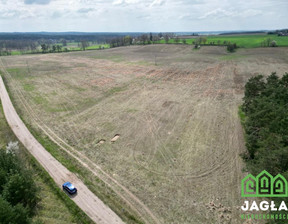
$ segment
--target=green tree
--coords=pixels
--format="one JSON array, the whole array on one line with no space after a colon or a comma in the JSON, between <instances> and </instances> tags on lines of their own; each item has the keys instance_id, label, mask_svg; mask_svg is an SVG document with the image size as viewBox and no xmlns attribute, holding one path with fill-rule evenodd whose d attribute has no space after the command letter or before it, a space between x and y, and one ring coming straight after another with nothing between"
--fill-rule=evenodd
<instances>
[{"instance_id":1,"label":"green tree","mask_svg":"<svg viewBox=\"0 0 288 224\"><path fill-rule=\"evenodd\" d=\"M64 39L62 39L61 42L63 47L66 46L67 46L67 41Z\"/></svg>"},{"instance_id":2,"label":"green tree","mask_svg":"<svg viewBox=\"0 0 288 224\"><path fill-rule=\"evenodd\" d=\"M205 43L206 45L207 39L206 37L202 37L202 41L204 45Z\"/></svg>"},{"instance_id":3,"label":"green tree","mask_svg":"<svg viewBox=\"0 0 288 224\"><path fill-rule=\"evenodd\" d=\"M13 217L14 223L21 224L29 224L30 222L30 220L27 208L25 208L21 205L23 204L17 204L13 209L14 213Z\"/></svg>"},{"instance_id":4,"label":"green tree","mask_svg":"<svg viewBox=\"0 0 288 224\"><path fill-rule=\"evenodd\" d=\"M84 40L83 39L80 43L81 48L84 52L89 45L89 42Z\"/></svg>"},{"instance_id":5,"label":"green tree","mask_svg":"<svg viewBox=\"0 0 288 224\"><path fill-rule=\"evenodd\" d=\"M21 171L21 166L18 157L14 156L15 155L11 153L7 153L6 150L0 149L0 170L1 170L8 176L11 174L18 172L20 169Z\"/></svg>"},{"instance_id":6,"label":"green tree","mask_svg":"<svg viewBox=\"0 0 288 224\"><path fill-rule=\"evenodd\" d=\"M58 52L61 52L62 50L62 46L61 45L57 45L56 47Z\"/></svg>"},{"instance_id":7,"label":"green tree","mask_svg":"<svg viewBox=\"0 0 288 224\"><path fill-rule=\"evenodd\" d=\"M131 45L132 43L132 37L128 35L124 37L124 45Z\"/></svg>"},{"instance_id":8,"label":"green tree","mask_svg":"<svg viewBox=\"0 0 288 224\"><path fill-rule=\"evenodd\" d=\"M0 223L3 224L25 224L29 224L30 222L30 221L27 209L26 209L20 204L15 205L17 206L12 206L5 200L0 196Z\"/></svg>"},{"instance_id":9,"label":"green tree","mask_svg":"<svg viewBox=\"0 0 288 224\"><path fill-rule=\"evenodd\" d=\"M54 45L52 47L52 52L56 52L57 47Z\"/></svg>"},{"instance_id":10,"label":"green tree","mask_svg":"<svg viewBox=\"0 0 288 224\"><path fill-rule=\"evenodd\" d=\"M25 207L29 207L31 212L33 210L36 205L37 200L37 196L36 194L37 190L36 186L33 181L32 176L27 173L17 173L11 176L10 176L9 180L4 186L2 194L4 199L14 206L20 203Z\"/></svg>"},{"instance_id":11,"label":"green tree","mask_svg":"<svg viewBox=\"0 0 288 224\"><path fill-rule=\"evenodd\" d=\"M18 153L13 153L13 150L9 149L6 150L0 149L0 197L1 201L0 210L1 212L1 206L6 206L9 211L10 208L14 208L16 212L20 214L19 219L20 221L21 219L26 220L21 216L27 214L27 216L32 214L38 200L37 195L37 188L30 173L24 166L22 161L18 157ZM14 221L13 223L22 223ZM11 146L16 144L10 144ZM7 203L10 205L7 207ZM18 217L16 214L14 217ZM0 219L1 221L1 214ZM2 201L5 200L5 202Z\"/></svg>"},{"instance_id":12,"label":"green tree","mask_svg":"<svg viewBox=\"0 0 288 224\"><path fill-rule=\"evenodd\" d=\"M41 49L43 54L44 53L48 50L48 46L45 44L41 44Z\"/></svg>"},{"instance_id":13,"label":"green tree","mask_svg":"<svg viewBox=\"0 0 288 224\"><path fill-rule=\"evenodd\" d=\"M271 38L267 38L266 41L267 46L269 47L271 43L272 39Z\"/></svg>"},{"instance_id":14,"label":"green tree","mask_svg":"<svg viewBox=\"0 0 288 224\"><path fill-rule=\"evenodd\" d=\"M233 43L228 43L227 47L227 51L231 53L232 53L233 51L234 53L237 48L237 44L236 43L232 44ZM213 43L214 45L214 42Z\"/></svg>"},{"instance_id":15,"label":"green tree","mask_svg":"<svg viewBox=\"0 0 288 224\"><path fill-rule=\"evenodd\" d=\"M177 35L176 38L175 37L174 41L177 45L180 41L179 37Z\"/></svg>"},{"instance_id":16,"label":"green tree","mask_svg":"<svg viewBox=\"0 0 288 224\"><path fill-rule=\"evenodd\" d=\"M5 200L0 196L0 223L6 224L5 223L9 224L10 223L14 223L13 217L14 215L14 211L12 206Z\"/></svg>"},{"instance_id":17,"label":"green tree","mask_svg":"<svg viewBox=\"0 0 288 224\"><path fill-rule=\"evenodd\" d=\"M168 34L165 34L164 39L165 39L165 43L168 44L170 38L169 38Z\"/></svg>"},{"instance_id":18,"label":"green tree","mask_svg":"<svg viewBox=\"0 0 288 224\"><path fill-rule=\"evenodd\" d=\"M274 39L270 44L271 47L277 47L277 43Z\"/></svg>"},{"instance_id":19,"label":"green tree","mask_svg":"<svg viewBox=\"0 0 288 224\"><path fill-rule=\"evenodd\" d=\"M257 75L259 76L251 77L245 85L244 100L243 109L245 113L249 113L251 109L251 105L255 98L261 94L261 93L265 88L265 83L263 79L263 75Z\"/></svg>"},{"instance_id":20,"label":"green tree","mask_svg":"<svg viewBox=\"0 0 288 224\"><path fill-rule=\"evenodd\" d=\"M246 144L248 151L248 155L244 157L251 172L256 174L264 169L274 175L279 174L285 174L288 178L288 112L287 108L288 102L288 75L287 73L280 78L274 72L266 78L266 83L263 79L263 76L259 75L255 77L250 78L245 86L245 91L244 102L242 106L245 112L246 118L245 124L244 126L246 134Z\"/></svg>"}]
</instances>

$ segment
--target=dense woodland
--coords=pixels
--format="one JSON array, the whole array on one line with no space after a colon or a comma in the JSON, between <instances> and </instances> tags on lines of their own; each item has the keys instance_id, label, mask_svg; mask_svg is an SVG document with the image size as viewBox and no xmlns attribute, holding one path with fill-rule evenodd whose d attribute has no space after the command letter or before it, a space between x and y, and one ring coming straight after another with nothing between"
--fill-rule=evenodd
<instances>
[{"instance_id":1,"label":"dense woodland","mask_svg":"<svg viewBox=\"0 0 288 224\"><path fill-rule=\"evenodd\" d=\"M256 174L260 172L264 169L273 175L277 175L279 173L284 173L288 178L288 72L281 79L274 73L273 73L264 80L263 76L259 75L250 79L249 80L245 87L245 94L243 108L246 116L245 127L248 153L245 158L253 174Z\"/></svg>"},{"instance_id":2,"label":"dense woodland","mask_svg":"<svg viewBox=\"0 0 288 224\"><path fill-rule=\"evenodd\" d=\"M244 126L246 134L246 145L249 152L243 155L247 165L248 171L254 175L258 175L261 171L265 170L274 176L281 174L288 180L288 73L284 74L281 79L274 72L266 78L266 81L262 75L250 78L245 87L245 94L242 109L245 114L245 119ZM284 201L288 202L287 198L272 198L277 203ZM277 220L277 223L282 223L281 220ZM282 222L286 223L287 219Z\"/></svg>"},{"instance_id":3,"label":"dense woodland","mask_svg":"<svg viewBox=\"0 0 288 224\"><path fill-rule=\"evenodd\" d=\"M31 217L33 216L38 199L37 196L37 188L33 180L31 173L25 166L23 162L14 150L15 146L11 145L13 146L6 149L8 150L0 149L0 223L22 224L26 224L31 223Z\"/></svg>"}]
</instances>

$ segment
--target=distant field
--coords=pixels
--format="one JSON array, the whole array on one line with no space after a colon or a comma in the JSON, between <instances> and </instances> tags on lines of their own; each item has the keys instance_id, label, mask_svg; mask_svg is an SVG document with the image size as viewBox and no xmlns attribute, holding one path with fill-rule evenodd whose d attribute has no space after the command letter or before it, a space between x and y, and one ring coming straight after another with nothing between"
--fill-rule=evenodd
<instances>
[{"instance_id":1,"label":"distant field","mask_svg":"<svg viewBox=\"0 0 288 224\"><path fill-rule=\"evenodd\" d=\"M242 223L239 217L239 208L242 204L240 184L242 178L246 175L243 171L243 163L239 154L245 151L243 132L238 115L238 108L242 101L245 82L253 75L260 73L267 75L275 71L281 74L288 71L288 52L286 48L268 48L240 49L230 55L224 47L205 46L194 52L189 45L158 45L120 47L99 51L82 51L63 54L26 55L17 57L3 57L2 61L11 76L7 81L11 93L15 98L14 104L19 108L22 118L34 128L40 130L36 121L41 122L42 128L58 137L56 141L63 141L90 159L88 166L98 165L107 173L124 186L145 204L162 223L209 224ZM30 106L25 111L22 99L16 97L19 90ZM132 205L138 208L144 217L149 218L141 206L128 198ZM99 184L93 175L88 173L86 177L95 186ZM115 142L110 142L115 136L120 136ZM117 185L111 187L118 190Z\"/></svg>"},{"instance_id":2,"label":"distant field","mask_svg":"<svg viewBox=\"0 0 288 224\"><path fill-rule=\"evenodd\" d=\"M67 46L63 46L61 51L63 52L66 47L69 51L81 51L82 49L83 48L79 47L77 42L73 42L71 43L67 43ZM104 47L105 49L110 48L110 45L108 44L90 44L90 46L85 49L88 50L98 50L99 48L100 47ZM24 54L17 50L12 50L11 53L11 55L21 55ZM25 54L33 54L33 52L31 51L26 51ZM40 53L42 52L40 47L39 45L38 53ZM61 44L54 44L57 45L63 45ZM58 51L54 52L57 53L57 52ZM34 53L35 55L35 52Z\"/></svg>"},{"instance_id":3,"label":"distant field","mask_svg":"<svg viewBox=\"0 0 288 224\"><path fill-rule=\"evenodd\" d=\"M77 50L82 50L81 47L78 46L78 42L69 42L71 43L67 43L67 46L63 46L63 48L67 47L68 49L72 51L74 50L79 51ZM94 44L91 42L89 47L85 48L88 50L100 49L98 48L100 47L108 48L111 46L108 44Z\"/></svg>"},{"instance_id":4,"label":"distant field","mask_svg":"<svg viewBox=\"0 0 288 224\"><path fill-rule=\"evenodd\" d=\"M278 46L282 47L284 46L288 46L288 38L287 36L267 35L262 35L258 34L260 35L226 35L206 36L207 40L206 44L209 44L210 42L214 42L216 46L218 41L220 41L221 46L226 40L227 42L236 43L239 47L246 48L254 48L261 47L261 42L262 42L268 38L272 38L270 39L276 41ZM189 39L186 39L187 44L192 44L195 39L197 38L193 38ZM175 43L174 40L175 39L171 39L170 38L169 43ZM164 43L166 42L162 39L160 43ZM180 43L182 43L182 40L180 40Z\"/></svg>"}]
</instances>

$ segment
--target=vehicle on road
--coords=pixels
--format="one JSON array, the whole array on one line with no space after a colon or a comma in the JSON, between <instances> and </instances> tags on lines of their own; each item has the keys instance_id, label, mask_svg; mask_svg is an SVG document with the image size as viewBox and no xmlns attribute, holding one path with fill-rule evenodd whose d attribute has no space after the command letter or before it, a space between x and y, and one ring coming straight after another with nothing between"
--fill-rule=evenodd
<instances>
[{"instance_id":1,"label":"vehicle on road","mask_svg":"<svg viewBox=\"0 0 288 224\"><path fill-rule=\"evenodd\" d=\"M77 192L77 188L75 188L73 184L69 182L65 182L62 186L63 190L67 191L70 195L76 194Z\"/></svg>"}]
</instances>

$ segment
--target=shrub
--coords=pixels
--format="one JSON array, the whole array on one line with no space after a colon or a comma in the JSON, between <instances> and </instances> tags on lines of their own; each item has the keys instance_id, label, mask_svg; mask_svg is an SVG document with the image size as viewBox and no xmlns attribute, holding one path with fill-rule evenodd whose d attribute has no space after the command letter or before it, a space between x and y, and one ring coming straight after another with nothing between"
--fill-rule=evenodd
<instances>
[{"instance_id":1,"label":"shrub","mask_svg":"<svg viewBox=\"0 0 288 224\"><path fill-rule=\"evenodd\" d=\"M270 47L277 47L277 42L274 40L270 43Z\"/></svg>"},{"instance_id":2,"label":"shrub","mask_svg":"<svg viewBox=\"0 0 288 224\"><path fill-rule=\"evenodd\" d=\"M237 48L237 44L236 43L232 44L230 42L227 46L227 51L232 53L233 51L234 53Z\"/></svg>"}]
</instances>

